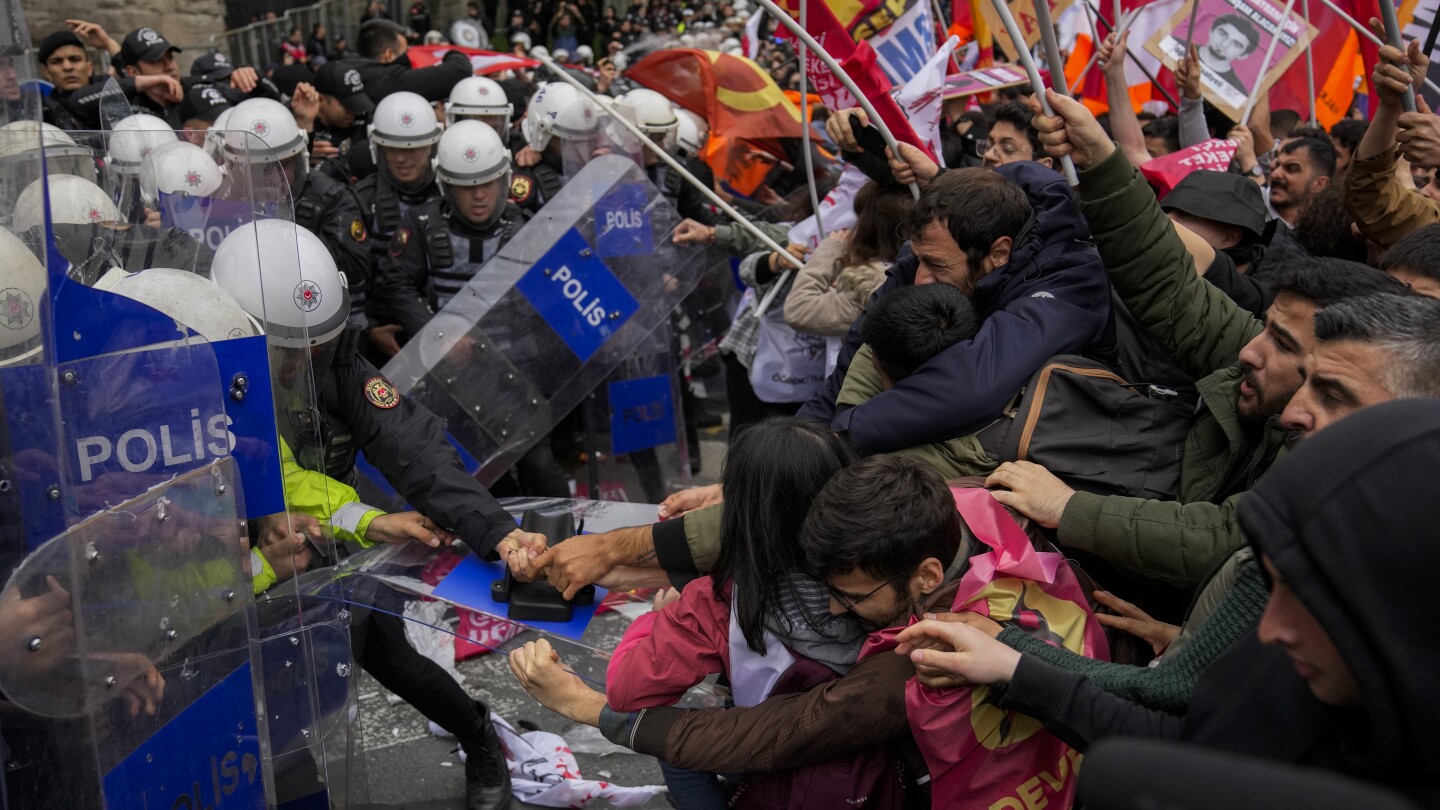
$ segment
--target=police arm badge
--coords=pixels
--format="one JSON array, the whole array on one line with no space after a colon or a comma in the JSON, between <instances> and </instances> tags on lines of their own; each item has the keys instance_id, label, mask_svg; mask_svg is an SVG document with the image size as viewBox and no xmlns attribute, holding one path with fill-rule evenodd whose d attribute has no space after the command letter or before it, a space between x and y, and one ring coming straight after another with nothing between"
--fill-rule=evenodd
<instances>
[{"instance_id":1,"label":"police arm badge","mask_svg":"<svg viewBox=\"0 0 1440 810\"><path fill-rule=\"evenodd\" d=\"M384 376L375 376L367 380L364 387L364 392L367 399L374 406L381 409L391 409L397 406L400 400L399 394L395 390L392 384Z\"/></svg>"}]
</instances>

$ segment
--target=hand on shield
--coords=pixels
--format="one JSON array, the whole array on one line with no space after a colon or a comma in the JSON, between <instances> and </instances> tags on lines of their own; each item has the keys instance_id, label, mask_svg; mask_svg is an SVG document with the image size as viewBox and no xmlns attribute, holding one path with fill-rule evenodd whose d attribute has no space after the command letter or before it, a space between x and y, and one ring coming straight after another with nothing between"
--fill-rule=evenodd
<instances>
[{"instance_id":1,"label":"hand on shield","mask_svg":"<svg viewBox=\"0 0 1440 810\"><path fill-rule=\"evenodd\" d=\"M538 579L540 572L533 562L545 552L548 544L546 537L542 534L527 532L517 528L504 538L497 547L497 552L507 564L513 576L519 581L526 582Z\"/></svg>"},{"instance_id":2,"label":"hand on shield","mask_svg":"<svg viewBox=\"0 0 1440 810\"><path fill-rule=\"evenodd\" d=\"M537 576L542 572L551 586L561 591L566 599L572 599L580 588L598 581L605 576L616 566L625 561L621 555L624 543L612 540L614 536L631 530L619 530L601 534L576 536L545 550L530 562Z\"/></svg>"},{"instance_id":3,"label":"hand on shield","mask_svg":"<svg viewBox=\"0 0 1440 810\"><path fill-rule=\"evenodd\" d=\"M1057 158L1070 154L1078 170L1086 169L1099 164L1115 151L1116 147L1088 109L1079 101L1047 89L1046 97L1056 115L1045 116L1039 98L1030 95L1027 101L1033 114L1032 123L1048 155Z\"/></svg>"},{"instance_id":4,"label":"hand on shield","mask_svg":"<svg viewBox=\"0 0 1440 810\"><path fill-rule=\"evenodd\" d=\"M366 531L365 537L366 541L390 544L400 544L411 540L434 548L451 545L455 541L456 536L435 524L432 520L417 512L406 511L378 516L372 520Z\"/></svg>"},{"instance_id":5,"label":"hand on shield","mask_svg":"<svg viewBox=\"0 0 1440 810\"><path fill-rule=\"evenodd\" d=\"M574 722L595 726L599 723L600 714L606 702L604 695L591 689L568 667L561 663L550 642L542 637L539 641L529 642L509 654L509 663L513 673L524 689L542 705Z\"/></svg>"},{"instance_id":6,"label":"hand on shield","mask_svg":"<svg viewBox=\"0 0 1440 810\"><path fill-rule=\"evenodd\" d=\"M22 598L20 588L11 585L0 598L0 652L0 669L7 681L43 677L55 671L74 655L75 630L70 595L53 576L45 576L47 591L33 597Z\"/></svg>"},{"instance_id":7,"label":"hand on shield","mask_svg":"<svg viewBox=\"0 0 1440 810\"><path fill-rule=\"evenodd\" d=\"M992 638L983 631L961 621L949 622L934 620L926 620L906 628L898 635L896 653L909 656L918 668L926 667L928 672L949 674L953 685L985 685L1010 682L1021 658L1021 653Z\"/></svg>"},{"instance_id":8,"label":"hand on shield","mask_svg":"<svg viewBox=\"0 0 1440 810\"><path fill-rule=\"evenodd\" d=\"M663 500L657 511L660 519L664 520L679 517L685 513L723 502L722 486L718 483L708 486L688 488L672 494Z\"/></svg>"}]
</instances>

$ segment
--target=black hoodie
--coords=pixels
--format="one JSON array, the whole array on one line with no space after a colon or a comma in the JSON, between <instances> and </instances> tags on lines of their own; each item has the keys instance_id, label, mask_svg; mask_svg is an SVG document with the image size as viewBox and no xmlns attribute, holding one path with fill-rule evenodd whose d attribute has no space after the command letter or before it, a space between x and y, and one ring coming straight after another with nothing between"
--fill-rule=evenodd
<instances>
[{"instance_id":1,"label":"black hoodie","mask_svg":"<svg viewBox=\"0 0 1440 810\"><path fill-rule=\"evenodd\" d=\"M1440 801L1440 736L1440 690L1440 633L1429 614L1428 596L1440 572L1440 534L1434 512L1440 468L1440 401L1402 400L1371 407L1328 427L1276 464L1239 505L1239 520L1258 553L1263 553L1316 618L1349 665L1364 695L1359 709L1326 709L1338 740L1344 768L1361 777L1383 782L1431 806Z\"/></svg>"}]
</instances>

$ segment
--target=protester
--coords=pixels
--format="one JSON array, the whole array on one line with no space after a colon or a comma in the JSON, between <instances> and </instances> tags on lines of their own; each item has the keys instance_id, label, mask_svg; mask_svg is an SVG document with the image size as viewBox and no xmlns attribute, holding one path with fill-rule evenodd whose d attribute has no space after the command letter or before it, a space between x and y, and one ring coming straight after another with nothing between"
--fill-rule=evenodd
<instances>
[{"instance_id":1,"label":"protester","mask_svg":"<svg viewBox=\"0 0 1440 810\"><path fill-rule=\"evenodd\" d=\"M473 69L467 56L458 50L448 51L438 64L423 68L413 68L408 56L409 42L404 28L386 19L373 19L362 24L357 37L357 46L360 58L354 61L354 66L359 70L366 92L376 104L395 92L413 92L432 102L445 100L456 83L472 74Z\"/></svg>"}]
</instances>

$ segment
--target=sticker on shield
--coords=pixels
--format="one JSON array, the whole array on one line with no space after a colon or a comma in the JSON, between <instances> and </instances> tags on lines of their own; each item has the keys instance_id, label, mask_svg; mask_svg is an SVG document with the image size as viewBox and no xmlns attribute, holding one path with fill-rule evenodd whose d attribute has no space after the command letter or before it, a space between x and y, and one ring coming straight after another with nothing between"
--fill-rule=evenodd
<instances>
[{"instance_id":1,"label":"sticker on shield","mask_svg":"<svg viewBox=\"0 0 1440 810\"><path fill-rule=\"evenodd\" d=\"M517 283L516 287L581 362L587 362L638 310L639 304L602 261L596 257L583 237L573 228L561 236Z\"/></svg>"},{"instance_id":2,"label":"sticker on shield","mask_svg":"<svg viewBox=\"0 0 1440 810\"><path fill-rule=\"evenodd\" d=\"M646 184L630 183L613 186L609 193L599 199L594 208L596 241L597 252L602 256L648 255L654 252L654 246L650 218L647 208L648 197Z\"/></svg>"},{"instance_id":3,"label":"sticker on shield","mask_svg":"<svg viewBox=\"0 0 1440 810\"><path fill-rule=\"evenodd\" d=\"M674 442L676 438L675 421L670 377L666 374L650 377L609 383L608 388L612 442L612 451L617 455L634 452Z\"/></svg>"}]
</instances>

